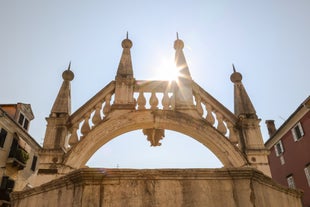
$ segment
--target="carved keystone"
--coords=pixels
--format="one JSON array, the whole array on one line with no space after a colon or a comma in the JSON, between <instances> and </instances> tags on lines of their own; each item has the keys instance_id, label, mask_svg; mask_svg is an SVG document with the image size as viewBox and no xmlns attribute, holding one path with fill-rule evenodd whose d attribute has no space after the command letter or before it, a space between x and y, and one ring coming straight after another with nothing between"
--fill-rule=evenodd
<instances>
[{"instance_id":1,"label":"carved keystone","mask_svg":"<svg viewBox=\"0 0 310 207\"><path fill-rule=\"evenodd\" d=\"M161 143L159 141L165 137L164 129L148 128L150 129L143 129L143 134L147 136L147 140L151 142L151 146L161 146Z\"/></svg>"}]
</instances>

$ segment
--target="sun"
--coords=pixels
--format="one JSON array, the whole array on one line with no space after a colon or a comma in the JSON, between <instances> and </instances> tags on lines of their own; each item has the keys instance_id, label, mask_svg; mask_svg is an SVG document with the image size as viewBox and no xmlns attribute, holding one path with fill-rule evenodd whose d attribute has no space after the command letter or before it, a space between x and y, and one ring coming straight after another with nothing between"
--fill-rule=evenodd
<instances>
[{"instance_id":1,"label":"sun","mask_svg":"<svg viewBox=\"0 0 310 207\"><path fill-rule=\"evenodd\" d=\"M167 80L171 81L176 80L179 75L179 72L173 60L163 58L160 63L159 67L156 68L156 78L160 80Z\"/></svg>"}]
</instances>

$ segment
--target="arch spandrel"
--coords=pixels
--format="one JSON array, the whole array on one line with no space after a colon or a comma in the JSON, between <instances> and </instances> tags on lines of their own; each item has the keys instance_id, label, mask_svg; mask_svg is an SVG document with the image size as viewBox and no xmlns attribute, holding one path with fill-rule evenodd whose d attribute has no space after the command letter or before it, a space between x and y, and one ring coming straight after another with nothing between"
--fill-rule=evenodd
<instances>
[{"instance_id":1,"label":"arch spandrel","mask_svg":"<svg viewBox=\"0 0 310 207\"><path fill-rule=\"evenodd\" d=\"M96 126L85 136L69 150L65 157L64 164L73 168L78 168L83 167L93 154L102 146L116 137L131 131L150 128L165 129L179 132L191 137L204 145L215 154L225 167L240 167L248 164L244 156L237 147L233 145L230 141L211 125L203 119L195 119L187 114L171 110L157 110L153 111L149 110L133 110L121 113L118 111L111 111L109 115L106 119Z\"/></svg>"}]
</instances>

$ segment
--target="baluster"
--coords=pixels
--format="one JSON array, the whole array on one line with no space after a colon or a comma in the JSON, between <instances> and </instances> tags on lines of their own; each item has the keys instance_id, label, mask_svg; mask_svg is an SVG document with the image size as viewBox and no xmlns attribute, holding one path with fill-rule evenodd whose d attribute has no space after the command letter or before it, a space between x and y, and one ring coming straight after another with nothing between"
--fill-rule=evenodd
<instances>
[{"instance_id":1,"label":"baluster","mask_svg":"<svg viewBox=\"0 0 310 207\"><path fill-rule=\"evenodd\" d=\"M96 125L101 121L101 116L100 114L102 103L100 103L96 105L95 109L95 113L92 119L93 124Z\"/></svg>"},{"instance_id":2,"label":"baluster","mask_svg":"<svg viewBox=\"0 0 310 207\"><path fill-rule=\"evenodd\" d=\"M221 114L217 112L216 111L216 116L218 123L217 127L218 131L219 131L224 135L226 134L227 130L227 129L223 121L223 117L222 114Z\"/></svg>"},{"instance_id":3,"label":"baluster","mask_svg":"<svg viewBox=\"0 0 310 207\"><path fill-rule=\"evenodd\" d=\"M78 142L78 137L77 133L78 127L78 123L76 124L74 124L71 130L71 135L69 139L69 145L72 146Z\"/></svg>"},{"instance_id":4,"label":"baluster","mask_svg":"<svg viewBox=\"0 0 310 207\"><path fill-rule=\"evenodd\" d=\"M196 107L197 110L200 116L203 116L203 109L201 105L201 97L199 95L195 95Z\"/></svg>"},{"instance_id":5,"label":"baluster","mask_svg":"<svg viewBox=\"0 0 310 207\"><path fill-rule=\"evenodd\" d=\"M206 120L212 125L214 125L215 121L215 120L212 113L212 107L208 104L206 103L205 105L207 112Z\"/></svg>"},{"instance_id":6,"label":"baluster","mask_svg":"<svg viewBox=\"0 0 310 207\"><path fill-rule=\"evenodd\" d=\"M90 130L90 126L89 123L90 113L88 113L85 117L84 122L81 128L81 132L84 137Z\"/></svg>"},{"instance_id":7,"label":"baluster","mask_svg":"<svg viewBox=\"0 0 310 207\"><path fill-rule=\"evenodd\" d=\"M238 139L237 134L234 127L232 123L228 121L227 123L226 121L227 125L227 126L229 130L229 139L233 144L237 144L238 143Z\"/></svg>"},{"instance_id":8,"label":"baluster","mask_svg":"<svg viewBox=\"0 0 310 207\"><path fill-rule=\"evenodd\" d=\"M111 108L110 102L111 100L111 94L108 94L105 98L105 105L103 109L103 113L105 116L110 112Z\"/></svg>"},{"instance_id":9,"label":"baluster","mask_svg":"<svg viewBox=\"0 0 310 207\"><path fill-rule=\"evenodd\" d=\"M170 103L170 99L166 90L164 93L164 95L162 100L163 110L168 110L169 108Z\"/></svg>"},{"instance_id":10,"label":"baluster","mask_svg":"<svg viewBox=\"0 0 310 207\"><path fill-rule=\"evenodd\" d=\"M145 109L146 102L146 98L144 96L143 91L140 91L139 94L138 99L137 97L138 110L142 110Z\"/></svg>"},{"instance_id":11,"label":"baluster","mask_svg":"<svg viewBox=\"0 0 310 207\"><path fill-rule=\"evenodd\" d=\"M158 107L158 97L157 99L156 94L153 90L151 97L150 96L150 101L151 109L153 110L158 109L157 105Z\"/></svg>"}]
</instances>

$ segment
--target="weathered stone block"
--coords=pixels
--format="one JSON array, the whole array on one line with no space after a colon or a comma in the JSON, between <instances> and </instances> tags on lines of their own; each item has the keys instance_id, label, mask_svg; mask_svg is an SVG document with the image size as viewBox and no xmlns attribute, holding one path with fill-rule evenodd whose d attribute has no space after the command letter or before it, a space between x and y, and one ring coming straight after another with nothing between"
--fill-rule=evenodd
<instances>
[{"instance_id":1,"label":"weathered stone block","mask_svg":"<svg viewBox=\"0 0 310 207\"><path fill-rule=\"evenodd\" d=\"M207 206L220 207L224 206L233 207L269 206L278 207L301 207L301 192L278 185L268 177L253 168L248 168L238 169L234 168L212 169L166 169L142 170L120 169L91 169L90 168L77 170L63 177L29 190L12 193L12 207L19 207L37 206L52 207L60 206L89 207L174 207L178 206L183 207L203 207Z\"/></svg>"}]
</instances>

